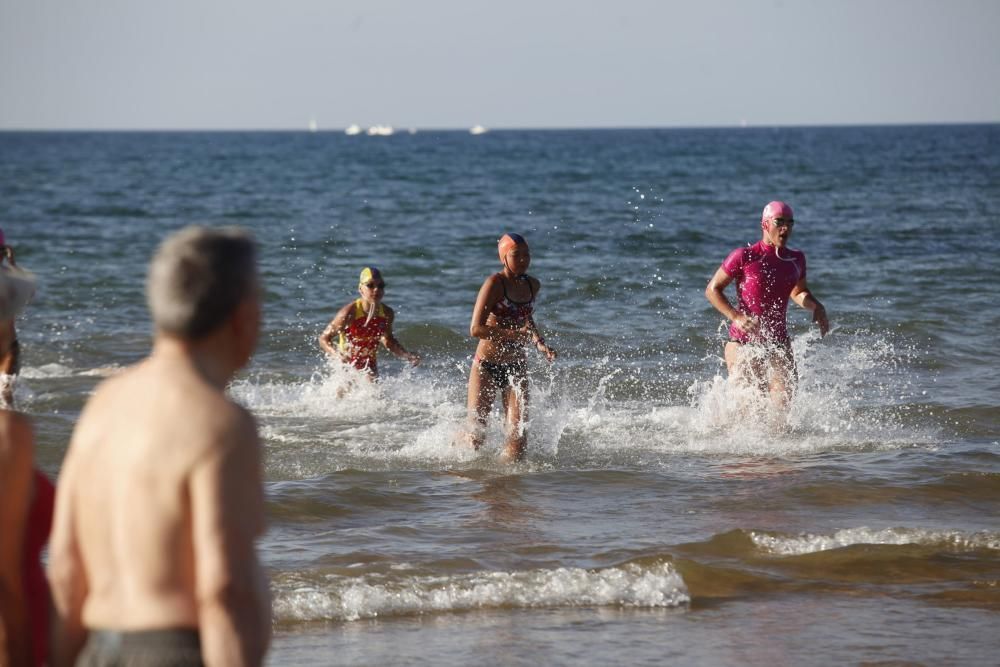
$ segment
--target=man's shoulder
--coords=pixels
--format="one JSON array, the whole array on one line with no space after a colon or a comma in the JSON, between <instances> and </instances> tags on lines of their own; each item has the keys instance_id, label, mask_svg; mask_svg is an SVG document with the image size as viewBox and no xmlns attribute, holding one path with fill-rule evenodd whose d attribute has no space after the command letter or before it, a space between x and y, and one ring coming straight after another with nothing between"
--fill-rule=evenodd
<instances>
[{"instance_id":1,"label":"man's shoulder","mask_svg":"<svg viewBox=\"0 0 1000 667\"><path fill-rule=\"evenodd\" d=\"M200 429L209 435L253 423L253 418L248 411L233 401L226 393L195 374L177 369L165 372L162 365L155 368L146 361L128 368L101 383L88 402L80 421L119 422L134 419L136 414L142 414L171 425L171 430L186 431Z\"/></svg>"},{"instance_id":2,"label":"man's shoulder","mask_svg":"<svg viewBox=\"0 0 1000 667\"><path fill-rule=\"evenodd\" d=\"M787 247L783 250L783 254L788 253L785 258L800 264L804 264L806 257L805 252L796 248Z\"/></svg>"},{"instance_id":3,"label":"man's shoulder","mask_svg":"<svg viewBox=\"0 0 1000 667\"><path fill-rule=\"evenodd\" d=\"M136 393L136 385L141 384L145 373L144 369L148 360L144 360L120 370L98 383L85 405L84 412L81 417L85 417L88 410L92 412L93 408L104 403L117 403L123 395L127 397Z\"/></svg>"},{"instance_id":4,"label":"man's shoulder","mask_svg":"<svg viewBox=\"0 0 1000 667\"><path fill-rule=\"evenodd\" d=\"M751 255L755 246L751 244L746 244L730 251L727 255L722 264L723 268L729 271L730 269L737 268L746 262Z\"/></svg>"}]
</instances>

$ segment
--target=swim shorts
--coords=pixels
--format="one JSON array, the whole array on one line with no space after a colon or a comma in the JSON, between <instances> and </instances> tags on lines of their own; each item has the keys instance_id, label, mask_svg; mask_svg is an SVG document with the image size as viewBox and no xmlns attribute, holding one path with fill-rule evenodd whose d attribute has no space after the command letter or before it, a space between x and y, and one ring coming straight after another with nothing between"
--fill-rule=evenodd
<instances>
[{"instance_id":1,"label":"swim shorts","mask_svg":"<svg viewBox=\"0 0 1000 667\"><path fill-rule=\"evenodd\" d=\"M87 641L76 663L77 667L170 667L203 667L199 633L191 628L124 632L104 630L91 630Z\"/></svg>"}]
</instances>

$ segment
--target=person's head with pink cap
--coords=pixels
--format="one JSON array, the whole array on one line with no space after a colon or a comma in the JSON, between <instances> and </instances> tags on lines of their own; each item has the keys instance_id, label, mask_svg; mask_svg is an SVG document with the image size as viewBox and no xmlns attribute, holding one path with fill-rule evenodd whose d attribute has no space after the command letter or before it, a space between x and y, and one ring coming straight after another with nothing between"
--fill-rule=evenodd
<instances>
[{"instance_id":1,"label":"person's head with pink cap","mask_svg":"<svg viewBox=\"0 0 1000 667\"><path fill-rule=\"evenodd\" d=\"M777 247L785 247L794 225L794 215L792 209L787 203L780 201L770 201L763 210L761 219L762 239L770 245Z\"/></svg>"},{"instance_id":2,"label":"person's head with pink cap","mask_svg":"<svg viewBox=\"0 0 1000 667\"><path fill-rule=\"evenodd\" d=\"M768 203L763 210L761 222L763 225L773 220L786 220L790 223L794 223L794 215L792 209L787 203L775 200Z\"/></svg>"}]
</instances>

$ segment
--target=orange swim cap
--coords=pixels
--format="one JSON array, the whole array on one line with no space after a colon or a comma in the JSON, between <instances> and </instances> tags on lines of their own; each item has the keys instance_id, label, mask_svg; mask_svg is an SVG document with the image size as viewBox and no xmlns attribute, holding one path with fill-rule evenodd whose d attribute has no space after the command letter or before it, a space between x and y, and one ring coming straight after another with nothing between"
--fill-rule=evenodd
<instances>
[{"instance_id":1,"label":"orange swim cap","mask_svg":"<svg viewBox=\"0 0 1000 667\"><path fill-rule=\"evenodd\" d=\"M515 247L520 244L527 246L527 242L521 234L511 233L503 235L498 242L498 251L499 257L502 263L505 263L506 255Z\"/></svg>"}]
</instances>

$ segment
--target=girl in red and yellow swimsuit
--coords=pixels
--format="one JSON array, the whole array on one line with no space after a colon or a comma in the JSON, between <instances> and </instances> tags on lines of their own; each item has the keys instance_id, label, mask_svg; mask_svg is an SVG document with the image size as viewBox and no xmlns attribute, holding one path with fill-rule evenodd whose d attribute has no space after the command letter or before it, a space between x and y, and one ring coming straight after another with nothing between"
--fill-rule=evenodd
<instances>
[{"instance_id":1,"label":"girl in red and yellow swimsuit","mask_svg":"<svg viewBox=\"0 0 1000 667\"><path fill-rule=\"evenodd\" d=\"M532 345L551 362L557 353L547 346L533 320L534 300L541 286L537 279L526 274L530 261L530 251L524 238L517 234L506 234L498 241L498 251L503 270L488 277L479 291L470 326L470 334L479 340L470 375L468 390L468 411L473 427L471 442L477 450L482 443L484 428L497 395L500 391L507 422L507 434L503 458L517 461L523 457L527 442L524 424L527 418L528 395L526 345Z\"/></svg>"},{"instance_id":2,"label":"girl in red and yellow swimsuit","mask_svg":"<svg viewBox=\"0 0 1000 667\"><path fill-rule=\"evenodd\" d=\"M385 287L385 283L379 270L374 267L365 267L361 272L359 282L360 297L342 307L334 318L319 337L319 345L327 353L360 370L366 371L373 380L378 377L377 354L379 343L383 344L390 352L414 365L420 364L420 356L406 351L393 334L392 327L394 316L393 309L382 303ZM333 339L335 335L339 336L338 344L334 346Z\"/></svg>"}]
</instances>

